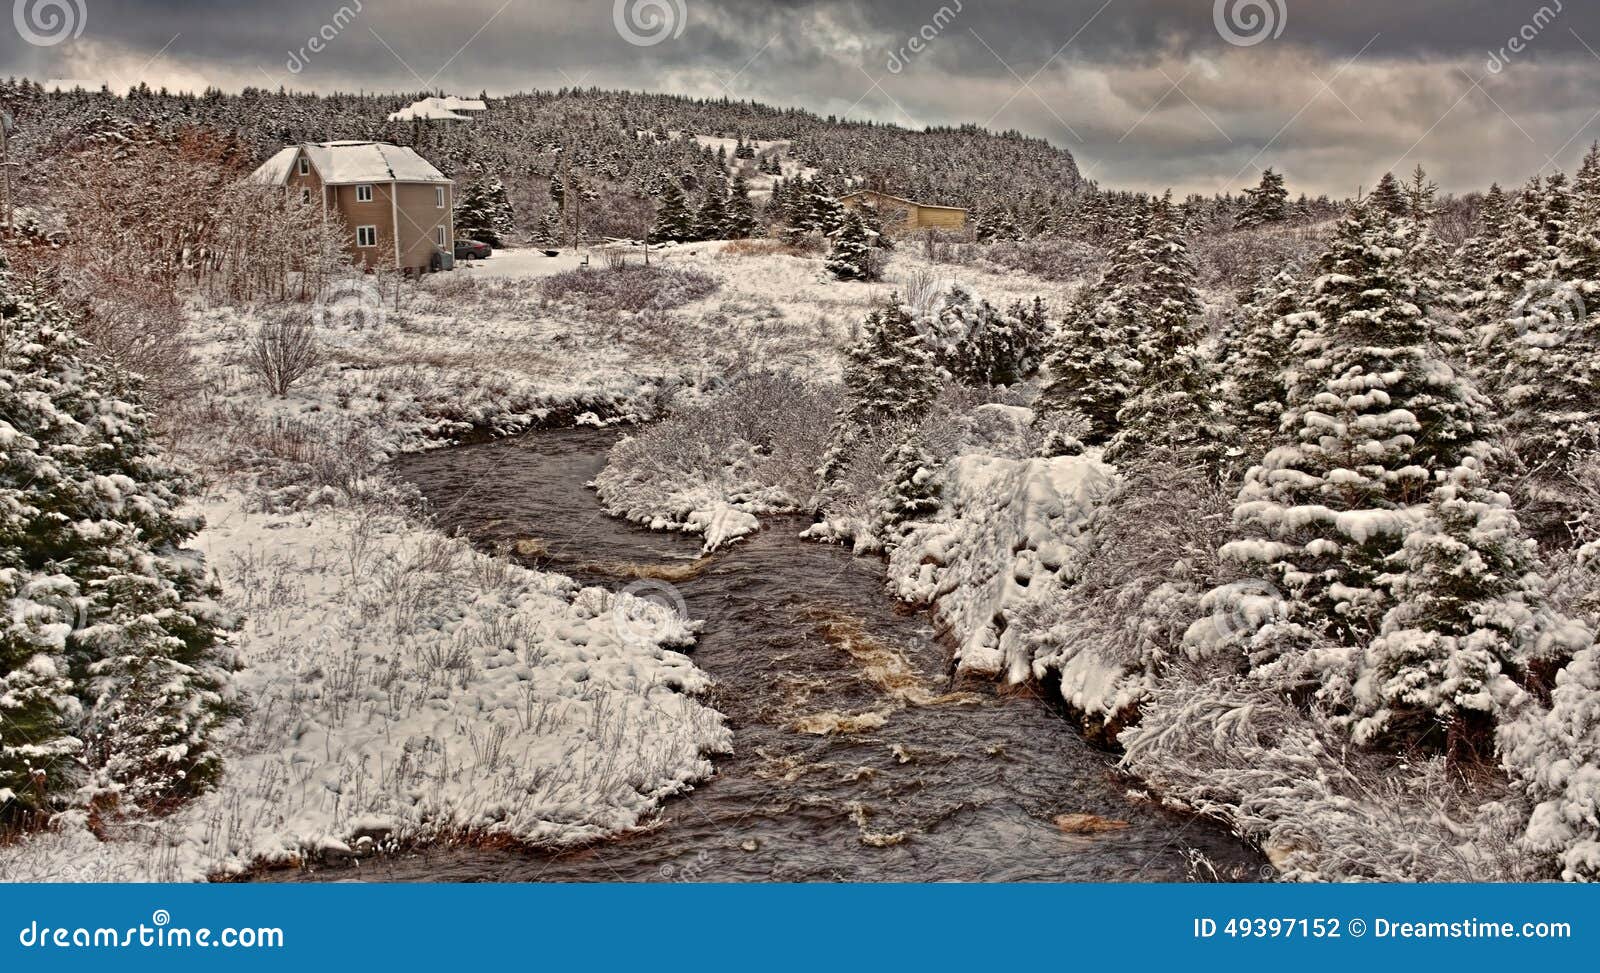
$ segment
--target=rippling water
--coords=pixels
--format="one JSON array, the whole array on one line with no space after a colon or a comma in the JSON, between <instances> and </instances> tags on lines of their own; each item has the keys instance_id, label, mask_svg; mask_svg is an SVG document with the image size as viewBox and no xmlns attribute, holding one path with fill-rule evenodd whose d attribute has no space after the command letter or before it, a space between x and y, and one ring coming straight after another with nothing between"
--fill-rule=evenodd
<instances>
[{"instance_id":1,"label":"rippling water","mask_svg":"<svg viewBox=\"0 0 1600 973\"><path fill-rule=\"evenodd\" d=\"M797 518L771 518L761 533L702 563L694 538L650 532L606 516L586 484L600 469L616 433L566 429L399 459L394 473L420 487L446 528L460 529L483 544L516 543L528 562L595 584L621 589L641 576L670 578L693 617L707 623L691 656L719 682L711 700L734 728L736 754L717 759L717 777L667 803L654 829L631 837L561 853L448 846L281 878L447 881L1116 881L1258 876L1261 860L1214 823L1169 813L1127 795L1130 785L1113 772L1114 758L1087 743L1049 701L1028 690L1003 693L988 685L952 686L947 658L927 615L897 606L883 590L881 563L797 538L805 523ZM1055 823L1063 814L1077 817L1069 834ZM1193 869L1197 853L1210 864Z\"/></svg>"}]
</instances>

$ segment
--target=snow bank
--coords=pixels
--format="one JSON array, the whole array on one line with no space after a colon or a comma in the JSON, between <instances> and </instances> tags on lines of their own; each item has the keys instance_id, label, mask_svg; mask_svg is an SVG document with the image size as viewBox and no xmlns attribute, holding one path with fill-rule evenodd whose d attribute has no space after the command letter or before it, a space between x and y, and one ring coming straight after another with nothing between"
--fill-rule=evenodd
<instances>
[{"instance_id":1,"label":"snow bank","mask_svg":"<svg viewBox=\"0 0 1600 973\"><path fill-rule=\"evenodd\" d=\"M234 608L249 619L239 637L241 717L224 742L225 773L218 787L164 820L109 823L109 841L97 841L75 816L59 821L60 829L0 849L0 875L11 880L196 880L270 863L443 835L495 836L555 847L637 828L667 798L713 772L707 754L728 751L732 738L720 715L695 699L710 679L677 650L692 641L692 624L657 605L521 568L386 514L323 511L285 516L247 513L237 498L206 505L209 527L198 540Z\"/></svg>"},{"instance_id":2,"label":"snow bank","mask_svg":"<svg viewBox=\"0 0 1600 973\"><path fill-rule=\"evenodd\" d=\"M1033 659L1023 637L1025 628L1015 624L1020 614L1070 580L1089 546L1086 528L1095 505L1113 485L1111 468L1091 457L1015 459L970 454L959 457L945 473L943 520L914 525L889 560L890 589L902 599L933 605L936 617L954 634L959 671L1020 682L1033 674Z\"/></svg>"}]
</instances>

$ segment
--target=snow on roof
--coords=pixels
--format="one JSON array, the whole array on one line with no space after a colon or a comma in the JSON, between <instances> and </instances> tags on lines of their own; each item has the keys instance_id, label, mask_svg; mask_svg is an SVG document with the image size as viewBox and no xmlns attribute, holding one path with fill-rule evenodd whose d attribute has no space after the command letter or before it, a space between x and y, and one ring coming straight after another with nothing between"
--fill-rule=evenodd
<instances>
[{"instance_id":1,"label":"snow on roof","mask_svg":"<svg viewBox=\"0 0 1600 973\"><path fill-rule=\"evenodd\" d=\"M436 120L461 121L471 121L470 117L458 113L463 112L479 112L488 110L485 101L464 99L453 95L442 97L430 97L422 99L405 108L388 115L389 121Z\"/></svg>"},{"instance_id":2,"label":"snow on roof","mask_svg":"<svg viewBox=\"0 0 1600 973\"><path fill-rule=\"evenodd\" d=\"M365 141L335 141L292 146L278 152L252 174L251 181L277 185L284 185L300 152L304 152L327 186L387 182L422 183L450 183L449 179L412 149L385 143Z\"/></svg>"},{"instance_id":3,"label":"snow on roof","mask_svg":"<svg viewBox=\"0 0 1600 973\"><path fill-rule=\"evenodd\" d=\"M944 205L923 203L877 190L867 189L860 189L845 194L839 197L842 200L863 196L879 197L925 209L937 209L967 212L964 208Z\"/></svg>"},{"instance_id":4,"label":"snow on roof","mask_svg":"<svg viewBox=\"0 0 1600 973\"><path fill-rule=\"evenodd\" d=\"M249 181L271 185L281 185L285 183L291 171L295 159L299 152L299 146L291 146L279 151L250 175Z\"/></svg>"}]
</instances>

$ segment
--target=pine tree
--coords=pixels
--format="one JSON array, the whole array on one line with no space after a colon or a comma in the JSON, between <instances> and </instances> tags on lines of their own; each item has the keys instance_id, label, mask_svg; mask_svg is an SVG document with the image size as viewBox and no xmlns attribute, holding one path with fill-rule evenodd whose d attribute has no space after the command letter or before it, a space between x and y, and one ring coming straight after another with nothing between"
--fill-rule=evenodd
<instances>
[{"instance_id":1,"label":"pine tree","mask_svg":"<svg viewBox=\"0 0 1600 973\"><path fill-rule=\"evenodd\" d=\"M1177 228L1169 196L1156 206L1150 227L1140 244L1143 261L1142 282L1130 292L1138 294L1131 316L1143 326L1135 352L1142 366L1134 376L1130 396L1117 415L1118 432L1107 447L1106 458L1116 463L1155 447L1170 447L1202 455L1214 461L1220 458L1222 433L1218 411L1211 396L1214 380L1210 364L1199 348L1206 332L1200 316L1204 305L1194 285L1195 274L1182 233Z\"/></svg>"},{"instance_id":2,"label":"pine tree","mask_svg":"<svg viewBox=\"0 0 1600 973\"><path fill-rule=\"evenodd\" d=\"M1405 217L1408 212L1408 204L1405 193L1399 182L1392 173L1386 173L1382 178L1367 200L1368 205L1374 206L1393 217Z\"/></svg>"},{"instance_id":3,"label":"pine tree","mask_svg":"<svg viewBox=\"0 0 1600 973\"><path fill-rule=\"evenodd\" d=\"M1435 491L1418 522L1407 531L1402 546L1386 559L1386 579L1395 602L1383 621L1381 634L1366 647L1361 678L1355 688L1356 740L1367 743L1391 734L1417 740L1440 726L1447 732L1446 749L1468 753L1488 740L1493 717L1519 693L1509 677L1541 653L1544 636L1558 626L1542 604L1542 585L1532 571L1535 551L1509 507L1509 498L1486 488L1481 458L1469 455Z\"/></svg>"},{"instance_id":4,"label":"pine tree","mask_svg":"<svg viewBox=\"0 0 1600 973\"><path fill-rule=\"evenodd\" d=\"M1406 275L1403 225L1371 199L1344 218L1305 303L1309 313L1292 347L1282 428L1293 433L1248 473L1235 507L1235 519L1246 539L1223 548L1224 557L1260 573L1283 593L1285 618L1249 636L1249 651L1258 663L1323 641L1344 647L1349 661L1374 638L1393 603L1390 557L1400 550L1438 480L1485 452L1490 433L1488 401L1428 350L1428 308L1417 303L1418 285ZM1336 697L1350 688L1329 671L1324 692Z\"/></svg>"},{"instance_id":5,"label":"pine tree","mask_svg":"<svg viewBox=\"0 0 1600 973\"><path fill-rule=\"evenodd\" d=\"M910 309L894 293L887 304L870 311L857 341L847 350L843 379L845 401L834 430L833 441L818 473L825 487L832 482L854 452L863 432L895 426L912 426L921 420L930 409L939 389L939 374L933 354Z\"/></svg>"},{"instance_id":6,"label":"pine tree","mask_svg":"<svg viewBox=\"0 0 1600 973\"><path fill-rule=\"evenodd\" d=\"M693 220L688 210L684 195L676 180L668 179L663 186L660 203L656 216L655 226L651 233L651 242L673 241L684 242L693 239L694 231Z\"/></svg>"},{"instance_id":7,"label":"pine tree","mask_svg":"<svg viewBox=\"0 0 1600 973\"><path fill-rule=\"evenodd\" d=\"M726 221L727 237L734 239L746 239L756 235L759 229L759 225L749 193L748 185L743 175L736 176L733 180Z\"/></svg>"},{"instance_id":8,"label":"pine tree","mask_svg":"<svg viewBox=\"0 0 1600 973\"><path fill-rule=\"evenodd\" d=\"M975 309L960 303L949 304L940 314L946 318L960 318L960 325L950 329L960 334L951 352L941 363L959 382L974 387L1015 385L1036 374L1042 362L1044 344L1048 329L1048 312L1041 297L1030 303L1015 302L1003 313L987 301L981 301Z\"/></svg>"},{"instance_id":9,"label":"pine tree","mask_svg":"<svg viewBox=\"0 0 1600 973\"><path fill-rule=\"evenodd\" d=\"M728 211L721 182L714 182L709 186L704 199L695 217L693 229L694 238L698 240L715 240L727 238Z\"/></svg>"},{"instance_id":10,"label":"pine tree","mask_svg":"<svg viewBox=\"0 0 1600 973\"><path fill-rule=\"evenodd\" d=\"M514 217L505 188L497 177L470 181L458 197L454 219L457 236L486 243L495 248L502 248L515 227Z\"/></svg>"},{"instance_id":11,"label":"pine tree","mask_svg":"<svg viewBox=\"0 0 1600 973\"><path fill-rule=\"evenodd\" d=\"M70 782L69 756L90 769L98 786L117 790L132 804L149 805L202 788L219 770L209 743L222 718L227 673L220 636L224 621L195 557L179 549L200 527L198 519L176 513L192 481L157 455L135 383L90 362L67 317L57 306L17 291L0 264L0 332L7 336L0 367L0 588L7 596L9 620L0 631L0 793L33 805Z\"/></svg>"},{"instance_id":12,"label":"pine tree","mask_svg":"<svg viewBox=\"0 0 1600 973\"><path fill-rule=\"evenodd\" d=\"M1236 227L1243 229L1275 224L1284 222L1288 215L1287 202L1288 194L1283 176L1268 168L1263 173L1260 183L1257 187L1243 190L1247 198L1244 208L1236 219Z\"/></svg>"},{"instance_id":13,"label":"pine tree","mask_svg":"<svg viewBox=\"0 0 1600 973\"><path fill-rule=\"evenodd\" d=\"M846 215L841 227L834 236L826 267L837 279L865 281L876 280L880 275L879 259L876 253L876 235L867 228L859 212L852 209Z\"/></svg>"},{"instance_id":14,"label":"pine tree","mask_svg":"<svg viewBox=\"0 0 1600 973\"><path fill-rule=\"evenodd\" d=\"M887 484L875 507L874 532L891 551L896 545L901 528L908 523L932 517L941 509L941 490L936 466L924 444L914 438L890 448L882 460L891 471Z\"/></svg>"},{"instance_id":15,"label":"pine tree","mask_svg":"<svg viewBox=\"0 0 1600 973\"><path fill-rule=\"evenodd\" d=\"M1300 284L1288 272L1281 272L1270 281L1256 287L1236 311L1223 334L1218 395L1227 425L1238 431L1240 443L1236 454L1248 464L1258 463L1277 434L1285 405L1284 373L1290 347L1300 323Z\"/></svg>"}]
</instances>

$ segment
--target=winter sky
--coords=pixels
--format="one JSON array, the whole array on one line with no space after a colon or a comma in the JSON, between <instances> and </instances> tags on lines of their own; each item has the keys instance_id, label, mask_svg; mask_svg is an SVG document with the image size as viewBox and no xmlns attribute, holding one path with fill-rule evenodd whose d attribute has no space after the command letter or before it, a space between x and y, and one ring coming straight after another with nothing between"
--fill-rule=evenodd
<instances>
[{"instance_id":1,"label":"winter sky","mask_svg":"<svg viewBox=\"0 0 1600 973\"><path fill-rule=\"evenodd\" d=\"M747 99L905 125L972 123L1040 135L1073 151L1086 173L1108 187L1207 192L1253 184L1267 164L1287 172L1292 190L1347 195L1389 170L1423 164L1449 190L1520 181L1555 164L1570 170L1600 130L1600 4L1590 0L712 0L34 0L13 0L13 25L0 32L0 74L176 88L266 86L320 91L445 89L496 94L577 84Z\"/></svg>"}]
</instances>

